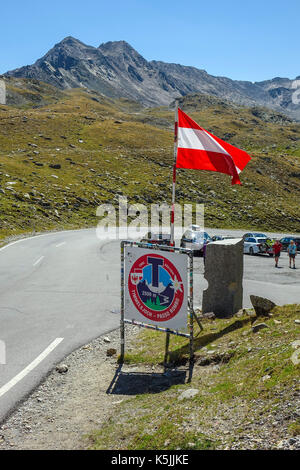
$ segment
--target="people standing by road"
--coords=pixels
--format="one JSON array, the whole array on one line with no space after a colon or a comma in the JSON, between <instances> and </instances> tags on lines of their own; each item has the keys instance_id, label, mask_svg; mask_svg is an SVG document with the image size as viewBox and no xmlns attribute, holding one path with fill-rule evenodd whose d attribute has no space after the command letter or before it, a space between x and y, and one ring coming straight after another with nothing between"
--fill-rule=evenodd
<instances>
[{"instance_id":1,"label":"people standing by road","mask_svg":"<svg viewBox=\"0 0 300 470\"><path fill-rule=\"evenodd\" d=\"M289 257L289 268L292 268L292 264L293 262L293 267L295 270L295 258L297 254L297 247L295 242L293 241L295 240L291 240L289 245L287 249L287 250Z\"/></svg>"},{"instance_id":2,"label":"people standing by road","mask_svg":"<svg viewBox=\"0 0 300 470\"><path fill-rule=\"evenodd\" d=\"M275 243L272 248L273 248L273 252L275 257L275 267L278 267L278 263L282 247L282 244L278 241L280 240L276 240Z\"/></svg>"}]
</instances>

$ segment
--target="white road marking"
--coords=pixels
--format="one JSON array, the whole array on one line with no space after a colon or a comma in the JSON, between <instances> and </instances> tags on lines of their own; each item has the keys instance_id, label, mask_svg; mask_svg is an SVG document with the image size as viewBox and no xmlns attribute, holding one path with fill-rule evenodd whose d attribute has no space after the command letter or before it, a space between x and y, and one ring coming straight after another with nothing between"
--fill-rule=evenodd
<instances>
[{"instance_id":1,"label":"white road marking","mask_svg":"<svg viewBox=\"0 0 300 470\"><path fill-rule=\"evenodd\" d=\"M57 232L53 233L50 233L38 235L32 237L28 237L20 239L16 241L10 243L0 248L0 252L1 251L11 246L28 240L32 240L33 239L42 237L56 234ZM62 231L61 233L63 233Z\"/></svg>"},{"instance_id":2,"label":"white road marking","mask_svg":"<svg viewBox=\"0 0 300 470\"><path fill-rule=\"evenodd\" d=\"M13 387L21 380L27 375L45 359L55 348L56 347L62 342L64 338L56 338L41 354L24 369L6 384L0 388L0 397L1 397Z\"/></svg>"},{"instance_id":3,"label":"white road marking","mask_svg":"<svg viewBox=\"0 0 300 470\"><path fill-rule=\"evenodd\" d=\"M69 230L54 232L46 233L29 237L26 237L10 243L0 248L0 252L1 251L15 244L20 243L25 241L34 239L47 236L56 235L62 233L70 233L82 231L88 231L92 229L76 229L74 230Z\"/></svg>"},{"instance_id":4,"label":"white road marking","mask_svg":"<svg viewBox=\"0 0 300 470\"><path fill-rule=\"evenodd\" d=\"M34 266L35 266L39 263L44 259L44 256L41 256L38 260L37 259L33 265Z\"/></svg>"},{"instance_id":5,"label":"white road marking","mask_svg":"<svg viewBox=\"0 0 300 470\"><path fill-rule=\"evenodd\" d=\"M63 243L60 243L54 246L57 248L66 244L66 242L61 242Z\"/></svg>"}]
</instances>

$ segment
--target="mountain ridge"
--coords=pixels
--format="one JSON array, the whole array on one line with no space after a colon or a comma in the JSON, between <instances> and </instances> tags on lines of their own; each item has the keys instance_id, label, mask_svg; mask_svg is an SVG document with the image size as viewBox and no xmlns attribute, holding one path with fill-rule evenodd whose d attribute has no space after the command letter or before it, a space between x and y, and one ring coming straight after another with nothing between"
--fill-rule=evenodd
<instances>
[{"instance_id":1,"label":"mountain ridge","mask_svg":"<svg viewBox=\"0 0 300 470\"><path fill-rule=\"evenodd\" d=\"M206 70L184 65L154 60L148 61L126 41L110 41L101 44L97 47L87 45L72 36L67 36L33 64L6 72L4 76L36 79L63 89L83 87L99 92L110 98L126 98L137 101L148 107L169 105L174 99L193 93L203 93L227 99L240 105L251 106L263 106L282 112L296 120L300 120L300 104L293 102L293 95L296 90L294 86L298 77L293 80L281 77L277 77L259 82L244 81L210 75Z\"/></svg>"}]
</instances>

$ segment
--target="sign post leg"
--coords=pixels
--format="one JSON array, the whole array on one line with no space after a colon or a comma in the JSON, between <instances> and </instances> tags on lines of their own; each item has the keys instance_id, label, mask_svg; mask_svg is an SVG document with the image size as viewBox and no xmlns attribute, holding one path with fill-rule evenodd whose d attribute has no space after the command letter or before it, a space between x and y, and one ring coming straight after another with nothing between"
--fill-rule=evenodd
<instances>
[{"instance_id":1,"label":"sign post leg","mask_svg":"<svg viewBox=\"0 0 300 470\"><path fill-rule=\"evenodd\" d=\"M193 362L194 350L193 352L194 347L193 342L193 322L194 318L193 317L194 313L193 306L193 253L189 253L190 267L190 300L189 298L190 314L190 370L191 370Z\"/></svg>"},{"instance_id":2,"label":"sign post leg","mask_svg":"<svg viewBox=\"0 0 300 470\"><path fill-rule=\"evenodd\" d=\"M200 331L204 330L203 329L203 327L199 319L193 310L193 314L194 318L196 321L199 327Z\"/></svg>"},{"instance_id":3,"label":"sign post leg","mask_svg":"<svg viewBox=\"0 0 300 470\"><path fill-rule=\"evenodd\" d=\"M124 362L125 348L125 332L124 311L124 242L121 242L121 285L120 283L121 291L121 314L120 325L121 347L120 362L122 363Z\"/></svg>"}]
</instances>

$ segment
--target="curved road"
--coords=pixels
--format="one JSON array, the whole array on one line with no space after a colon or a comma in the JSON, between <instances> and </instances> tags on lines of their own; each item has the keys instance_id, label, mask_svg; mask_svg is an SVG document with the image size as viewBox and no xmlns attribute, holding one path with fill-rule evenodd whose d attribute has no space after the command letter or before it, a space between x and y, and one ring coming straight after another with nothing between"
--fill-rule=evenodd
<instances>
[{"instance_id":1,"label":"curved road","mask_svg":"<svg viewBox=\"0 0 300 470\"><path fill-rule=\"evenodd\" d=\"M97 239L95 229L51 233L20 240L0 249L0 421L35 387L54 365L75 349L95 338L112 330L119 326L120 284L120 251L119 242L101 242ZM300 302L300 265L298 270L289 270L287 256L283 255L281 261L283 268L275 270L273 259L263 256L244 256L244 307L250 307L249 294L264 295L279 304ZM207 284L203 277L203 261L200 257L195 263L195 305L201 305L202 290ZM236 237L244 232L231 231ZM212 234L225 232L220 230L213 230ZM5 365L3 354L4 345L6 356Z\"/></svg>"},{"instance_id":2,"label":"curved road","mask_svg":"<svg viewBox=\"0 0 300 470\"><path fill-rule=\"evenodd\" d=\"M86 230L52 233L20 240L4 247L0 251L0 340L5 343L6 355L6 365L0 355L0 422L10 409L38 384L43 376L59 361L70 352L93 339L118 327L119 323L119 316L111 311L119 308L120 297L119 252L117 244L112 251L108 243L100 243L96 236L96 231ZM37 366L26 372L26 368L38 358L42 360ZM39 357L44 352L45 357Z\"/></svg>"}]
</instances>

